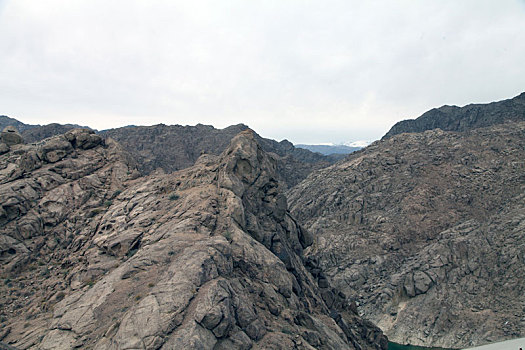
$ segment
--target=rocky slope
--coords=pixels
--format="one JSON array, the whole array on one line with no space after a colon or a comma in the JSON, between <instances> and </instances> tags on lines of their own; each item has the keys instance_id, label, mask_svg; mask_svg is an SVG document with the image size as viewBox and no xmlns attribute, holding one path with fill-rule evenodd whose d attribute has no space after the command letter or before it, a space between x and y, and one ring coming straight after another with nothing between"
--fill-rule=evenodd
<instances>
[{"instance_id":1,"label":"rocky slope","mask_svg":"<svg viewBox=\"0 0 525 350\"><path fill-rule=\"evenodd\" d=\"M32 125L26 124L15 119L4 115L0 115L0 131L9 126L12 126L16 128L19 132L22 132L28 129L33 128L38 126L36 125Z\"/></svg>"},{"instance_id":2,"label":"rocky slope","mask_svg":"<svg viewBox=\"0 0 525 350\"><path fill-rule=\"evenodd\" d=\"M74 124L61 124L53 123L45 125L36 125L26 124L16 119L5 116L0 116L0 130L2 130L6 127L10 126L15 127L17 131L21 133L26 143L34 143L53 136L63 134L70 130L77 128L87 128Z\"/></svg>"},{"instance_id":3,"label":"rocky slope","mask_svg":"<svg viewBox=\"0 0 525 350\"><path fill-rule=\"evenodd\" d=\"M0 134L0 154L3 154L9 151L12 146L24 143L22 136L18 132L16 128L12 126L6 126Z\"/></svg>"},{"instance_id":4,"label":"rocky slope","mask_svg":"<svg viewBox=\"0 0 525 350\"><path fill-rule=\"evenodd\" d=\"M138 161L142 172L146 175L159 168L168 173L189 167L194 164L201 154L207 154L218 155L226 148L233 137L243 130L247 130L248 126L241 124L233 125L223 129L217 129L212 126L199 124L195 126L167 125L160 124L152 126L132 126L103 131L102 134L116 140L132 153ZM272 152L279 156L278 167L277 171L281 178L290 188L302 180L313 170L328 166L334 159L302 149L294 147L292 143L286 140L279 142L261 137L255 134L257 141L265 152Z\"/></svg>"},{"instance_id":5,"label":"rocky slope","mask_svg":"<svg viewBox=\"0 0 525 350\"><path fill-rule=\"evenodd\" d=\"M0 341L22 349L61 349L84 348L111 349L279 349L386 349L386 339L377 328L357 315L353 304L337 289L331 287L317 261L303 257L303 250L312 243L312 238L287 211L286 199L276 178L277 156L263 152L252 131L245 131L234 138L222 155L202 155L194 166L172 174L139 178L133 159L115 142L84 131L74 130L36 145L15 145L0 158L0 253L2 282L0 286Z\"/></svg>"},{"instance_id":6,"label":"rocky slope","mask_svg":"<svg viewBox=\"0 0 525 350\"><path fill-rule=\"evenodd\" d=\"M525 335L525 122L501 124L460 133L437 130L393 136L355 153L337 164L313 173L304 181L289 192L291 213L319 239L309 250L308 256L316 258L333 284L356 299L360 311L381 327L388 337L395 342L459 348Z\"/></svg>"},{"instance_id":7,"label":"rocky slope","mask_svg":"<svg viewBox=\"0 0 525 350\"><path fill-rule=\"evenodd\" d=\"M165 172L169 173L192 166L202 153L218 155L226 148L233 137L243 130L247 130L248 126L241 124L235 125L222 129L217 129L212 126L199 124L194 126L168 125L161 124L152 126L130 126L100 131L100 134L118 141L137 161L140 172L145 175L160 169ZM270 139L263 138L255 134L257 141L266 152L272 152L279 156L278 171L279 179L285 183L287 187L292 187L305 178L311 171L325 167L342 158L338 155L329 156L318 154L302 148L296 148L287 139L280 142ZM26 143L34 143L53 136L63 134L70 130L81 127L74 124L61 124L33 125L25 124L15 119L0 115L0 131L7 126L14 126L22 135Z\"/></svg>"},{"instance_id":8,"label":"rocky slope","mask_svg":"<svg viewBox=\"0 0 525 350\"><path fill-rule=\"evenodd\" d=\"M464 107L450 106L444 106L430 110L414 120L406 120L396 123L382 139L385 139L401 133L406 133L421 132L438 128L447 131L464 131L503 123L507 121L525 121L525 92L514 98L487 104L472 104Z\"/></svg>"},{"instance_id":9,"label":"rocky slope","mask_svg":"<svg viewBox=\"0 0 525 350\"><path fill-rule=\"evenodd\" d=\"M65 133L76 128L80 128L80 126L71 124L64 124L52 123L50 124L28 128L22 131L22 135L26 143L33 143L38 142L47 138Z\"/></svg>"}]
</instances>

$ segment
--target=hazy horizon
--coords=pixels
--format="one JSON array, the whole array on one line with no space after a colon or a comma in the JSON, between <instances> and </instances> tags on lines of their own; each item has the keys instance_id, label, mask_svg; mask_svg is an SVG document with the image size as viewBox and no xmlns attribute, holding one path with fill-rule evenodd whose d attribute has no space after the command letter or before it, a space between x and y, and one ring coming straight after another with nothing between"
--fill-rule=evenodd
<instances>
[{"instance_id":1,"label":"hazy horizon","mask_svg":"<svg viewBox=\"0 0 525 350\"><path fill-rule=\"evenodd\" d=\"M206 124L221 128L240 123L248 125L264 137L306 144L337 143L380 139L396 121L416 118L429 109L441 106L491 102L511 98L524 91L525 83L525 25L525 0L488 1L375 1L263 1L191 2L156 0L149 1L49 0L44 3L25 0L0 0L0 113L29 124L70 123L89 126L98 130L130 125L178 124L185 125Z\"/></svg>"}]
</instances>

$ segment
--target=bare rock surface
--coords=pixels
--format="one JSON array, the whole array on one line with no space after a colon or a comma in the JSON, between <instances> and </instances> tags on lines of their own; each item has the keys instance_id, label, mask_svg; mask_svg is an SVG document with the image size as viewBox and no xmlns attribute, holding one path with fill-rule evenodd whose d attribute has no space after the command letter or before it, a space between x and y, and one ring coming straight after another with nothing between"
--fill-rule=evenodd
<instances>
[{"instance_id":1,"label":"bare rock surface","mask_svg":"<svg viewBox=\"0 0 525 350\"><path fill-rule=\"evenodd\" d=\"M14 127L21 135L26 143L35 143L47 138L65 133L76 128L88 128L74 124L63 124L53 123L45 125L33 125L24 123L14 118L0 115L0 130L4 130L5 127Z\"/></svg>"},{"instance_id":2,"label":"bare rock surface","mask_svg":"<svg viewBox=\"0 0 525 350\"><path fill-rule=\"evenodd\" d=\"M318 260L329 281L346 294L355 298L359 311L380 327L391 340L398 343L459 348L524 336L525 325L525 122L513 122L463 132L445 132L438 129L419 133L398 135L375 143L332 166L312 173L307 179L288 192L291 213L317 238L305 255Z\"/></svg>"},{"instance_id":3,"label":"bare rock surface","mask_svg":"<svg viewBox=\"0 0 525 350\"><path fill-rule=\"evenodd\" d=\"M412 120L406 120L396 123L383 138L385 139L401 133L412 133L423 132L427 130L439 129L447 131L458 131L463 132L477 128L486 127L507 122L516 122L525 121L525 92L513 98L486 104L472 104L462 107L446 105L438 108L431 109L416 119Z\"/></svg>"},{"instance_id":4,"label":"bare rock surface","mask_svg":"<svg viewBox=\"0 0 525 350\"><path fill-rule=\"evenodd\" d=\"M24 130L29 129L37 126L38 125L34 125L26 124L14 118L9 117L4 115L0 115L0 130L4 130L4 128L8 126L12 126L16 128L19 132L23 132Z\"/></svg>"},{"instance_id":5,"label":"bare rock surface","mask_svg":"<svg viewBox=\"0 0 525 350\"><path fill-rule=\"evenodd\" d=\"M24 141L22 137L16 128L12 126L6 126L0 134L0 141L4 146L4 150L6 145L8 147L19 144L24 143ZM5 153L6 151L5 150L1 153Z\"/></svg>"},{"instance_id":6,"label":"bare rock surface","mask_svg":"<svg viewBox=\"0 0 525 350\"><path fill-rule=\"evenodd\" d=\"M25 128L21 133L26 143L35 143L50 137L58 135L64 134L69 131L74 129L81 128L80 126L71 124L64 124L52 123L50 124L34 126L30 128Z\"/></svg>"},{"instance_id":7,"label":"bare rock surface","mask_svg":"<svg viewBox=\"0 0 525 350\"><path fill-rule=\"evenodd\" d=\"M227 148L232 138L242 131L247 130L248 126L241 124L233 125L223 129L217 129L212 126L199 124L195 126L169 125L160 124L152 126L133 126L106 130L101 133L118 141L137 159L141 170L144 174L148 174L159 168L168 173L186 168L193 165L202 154L218 155ZM277 172L281 180L290 188L305 178L313 170L322 168L334 162L335 158L328 157L299 148L294 147L287 139L280 142L255 135L257 142L264 151L278 155Z\"/></svg>"},{"instance_id":8,"label":"bare rock surface","mask_svg":"<svg viewBox=\"0 0 525 350\"><path fill-rule=\"evenodd\" d=\"M202 155L192 167L170 174L155 174L139 178L135 162L115 141L102 139L88 130L73 130L35 145L17 145L0 157L0 241L1 277L0 292L1 342L22 349L65 349L82 348L117 349L386 349L386 339L377 327L357 315L355 305L339 290L331 286L317 260L304 257L303 251L314 242L312 236L298 224L288 211L283 189L277 178L277 156L265 152L250 129L236 136L221 155Z\"/></svg>"},{"instance_id":9,"label":"bare rock surface","mask_svg":"<svg viewBox=\"0 0 525 350\"><path fill-rule=\"evenodd\" d=\"M199 124L195 126L169 125L159 124L151 126L130 126L100 131L100 135L111 138L117 141L136 159L139 170L142 174L147 175L159 170L169 173L192 166L203 153L218 155L227 148L232 138L249 127L243 124L233 125L223 129L217 129L212 126ZM312 152L306 149L294 147L287 139L280 142L271 139L267 139L255 134L257 141L264 151L274 153L280 157L277 166L278 177L288 187L292 187L305 178L311 171L325 167L342 158L339 154L327 156ZM6 116L0 116L0 130L9 125L20 131L24 141L28 143L37 143L47 138L65 133L76 128L89 128L79 126L75 124L61 124L53 123L45 125L30 125ZM9 149L1 140L0 145L0 154L6 153Z\"/></svg>"}]
</instances>

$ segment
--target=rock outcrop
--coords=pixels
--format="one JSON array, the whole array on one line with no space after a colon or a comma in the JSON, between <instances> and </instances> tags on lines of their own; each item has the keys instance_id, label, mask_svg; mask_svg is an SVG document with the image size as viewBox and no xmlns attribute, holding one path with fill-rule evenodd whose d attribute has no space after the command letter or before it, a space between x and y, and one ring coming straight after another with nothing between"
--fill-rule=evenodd
<instances>
[{"instance_id":1,"label":"rock outcrop","mask_svg":"<svg viewBox=\"0 0 525 350\"><path fill-rule=\"evenodd\" d=\"M0 134L0 144L2 144L1 153L4 153L8 151L11 146L23 143L24 141L22 137L16 128L12 126L6 126Z\"/></svg>"},{"instance_id":2,"label":"rock outcrop","mask_svg":"<svg viewBox=\"0 0 525 350\"><path fill-rule=\"evenodd\" d=\"M169 173L192 166L203 153L215 155L219 155L229 144L232 138L242 131L247 130L248 126L241 124L233 125L223 129L217 129L212 126L199 124L194 126L168 125L161 124L152 126L130 126L100 131L104 137L109 137L117 141L136 159L140 172L144 175L160 170ZM277 172L280 180L284 182L287 187L292 187L305 178L311 171L325 167L342 158L338 155L326 156L312 152L308 150L294 147L287 139L280 142L270 139L263 138L255 134L256 139L264 151L274 153L280 157L277 166ZM0 130L4 126L12 125L21 132L23 138L26 143L36 143L53 136L59 135L76 128L89 128L71 124L61 124L33 125L25 124L15 119L0 115ZM0 143L0 154L6 153L8 149Z\"/></svg>"},{"instance_id":3,"label":"rock outcrop","mask_svg":"<svg viewBox=\"0 0 525 350\"><path fill-rule=\"evenodd\" d=\"M444 106L430 110L414 120L406 120L396 123L382 139L385 139L401 133L410 133L421 132L438 128L445 131L460 131L462 132L476 128L485 127L510 121L525 121L525 92L514 98L487 104L473 104L462 107L452 106Z\"/></svg>"},{"instance_id":4,"label":"rock outcrop","mask_svg":"<svg viewBox=\"0 0 525 350\"><path fill-rule=\"evenodd\" d=\"M398 135L375 143L333 166L314 172L304 181L288 192L291 212L318 239L309 250L307 256L318 259L329 280L347 295L354 297L360 311L381 328L389 338L395 342L456 348L525 336L525 122L501 124L460 133L435 130L419 133Z\"/></svg>"},{"instance_id":5,"label":"rock outcrop","mask_svg":"<svg viewBox=\"0 0 525 350\"><path fill-rule=\"evenodd\" d=\"M6 127L11 126L16 128L19 132L23 132L25 130L35 127L39 126L38 125L34 125L26 124L14 118L9 117L4 115L0 115L0 130L2 130Z\"/></svg>"},{"instance_id":6,"label":"rock outcrop","mask_svg":"<svg viewBox=\"0 0 525 350\"><path fill-rule=\"evenodd\" d=\"M14 127L22 136L25 143L34 143L50 137L66 133L68 131L77 128L88 128L84 126L80 126L75 124L61 124L53 123L45 125L38 125L26 124L16 119L5 116L0 116L0 130L3 130L6 126Z\"/></svg>"},{"instance_id":7,"label":"rock outcrop","mask_svg":"<svg viewBox=\"0 0 525 350\"><path fill-rule=\"evenodd\" d=\"M217 129L212 126L199 124L195 126L167 125L160 124L152 126L133 126L107 130L103 131L102 134L111 137L123 145L139 161L141 173L148 174L159 168L168 173L186 168L194 164L197 159L203 154L218 155L227 148L232 138L240 132L249 128L244 124L233 125L223 129ZM255 133L255 138L264 151L274 153L279 156L277 173L282 181L290 188L305 178L312 171L329 165L334 162L335 158L327 157L304 149L296 148L287 140L279 142L261 137Z\"/></svg>"},{"instance_id":8,"label":"rock outcrop","mask_svg":"<svg viewBox=\"0 0 525 350\"><path fill-rule=\"evenodd\" d=\"M81 128L80 126L71 124L66 124L50 123L52 124L43 125L25 129L22 133L23 138L26 143L35 143L43 140L50 137L58 135L64 134L69 131L77 128Z\"/></svg>"},{"instance_id":9,"label":"rock outcrop","mask_svg":"<svg viewBox=\"0 0 525 350\"><path fill-rule=\"evenodd\" d=\"M0 157L0 190L2 205L0 233L1 283L1 341L19 348L58 349L86 348L109 349L386 349L386 340L380 330L356 314L355 306L337 289L331 286L315 258L305 258L303 252L312 242L312 238L288 212L286 198L278 181L276 156L264 152L252 131L247 130L235 137L223 153L218 156L203 154L192 167L167 175L153 174L145 178L137 178L136 165L123 149L110 139L104 140L88 131L74 130L36 145L21 145Z\"/></svg>"}]
</instances>

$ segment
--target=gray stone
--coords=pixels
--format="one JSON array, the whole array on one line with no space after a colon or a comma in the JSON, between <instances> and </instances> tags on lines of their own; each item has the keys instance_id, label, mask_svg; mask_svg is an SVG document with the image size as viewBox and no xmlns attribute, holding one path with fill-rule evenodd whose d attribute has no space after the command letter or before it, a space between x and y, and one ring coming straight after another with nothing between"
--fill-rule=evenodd
<instances>
[{"instance_id":1,"label":"gray stone","mask_svg":"<svg viewBox=\"0 0 525 350\"><path fill-rule=\"evenodd\" d=\"M463 348L521 335L522 305L525 301L519 281L525 281L525 262L517 247L524 245L523 236L525 204L523 195L525 166L525 122L492 123L484 128L479 127L476 115L470 115L472 123L463 125L449 123L455 119L427 120L430 125L449 124L467 132L449 132L438 129L399 134L374 143L333 166L315 172L287 193L292 216L316 237L316 245L308 250L307 259L318 260L320 268L334 286L359 303L359 311L376 324L381 324L390 340L400 343L448 348ZM523 115L525 94L517 98L488 106L465 107L463 111L478 111L489 120L502 119L492 112L502 109ZM311 272L317 275L316 266L312 266Z\"/></svg>"},{"instance_id":2,"label":"gray stone","mask_svg":"<svg viewBox=\"0 0 525 350\"><path fill-rule=\"evenodd\" d=\"M260 319L256 319L247 326L244 331L246 332L246 333L252 340L257 341L261 339L267 332L267 331L263 323Z\"/></svg>"},{"instance_id":3,"label":"gray stone","mask_svg":"<svg viewBox=\"0 0 525 350\"><path fill-rule=\"evenodd\" d=\"M10 148L9 147L6 143L2 142L0 142L0 155L9 152Z\"/></svg>"},{"instance_id":4,"label":"gray stone","mask_svg":"<svg viewBox=\"0 0 525 350\"><path fill-rule=\"evenodd\" d=\"M0 274L16 277L16 283L0 284L1 308L13 315L6 323L12 329L5 339L20 348L67 349L75 347L105 349L194 349L270 347L307 343L295 336L306 330L317 332L321 343L333 348L351 349L353 345L338 328L321 296L316 282L304 265L300 227L290 215L281 199L284 188L277 179L277 160L260 147L253 132L242 133L233 139L227 150L219 156L203 155L195 166L172 174L157 173L137 180L133 175L134 162L120 146L110 139L98 144L89 144L90 132L72 130L66 135L55 136L37 145L24 146L0 158L0 194L2 198L0 217ZM364 349L377 349L379 342L370 343L367 334L378 328L361 323L359 336L355 342L362 343ZM312 313L318 321L301 328L292 322L297 312ZM348 323L355 323L354 315L349 315ZM31 333L24 327L30 321ZM22 290L28 298L20 298ZM277 250L272 243L280 243Z\"/></svg>"},{"instance_id":5,"label":"gray stone","mask_svg":"<svg viewBox=\"0 0 525 350\"><path fill-rule=\"evenodd\" d=\"M73 148L71 144L65 137L61 136L56 137L51 139L46 143L42 146L41 150L42 154L42 158L46 161L50 163L55 163L62 159L72 152Z\"/></svg>"},{"instance_id":6,"label":"gray stone","mask_svg":"<svg viewBox=\"0 0 525 350\"><path fill-rule=\"evenodd\" d=\"M0 141L8 146L11 146L24 143L22 136L20 134L16 128L12 126L6 126L0 135Z\"/></svg>"},{"instance_id":7,"label":"gray stone","mask_svg":"<svg viewBox=\"0 0 525 350\"><path fill-rule=\"evenodd\" d=\"M414 282L414 286L416 294L422 294L428 291L428 290L432 284L432 280L430 278L426 273L420 271L416 271L418 272L415 272L413 278Z\"/></svg>"}]
</instances>

